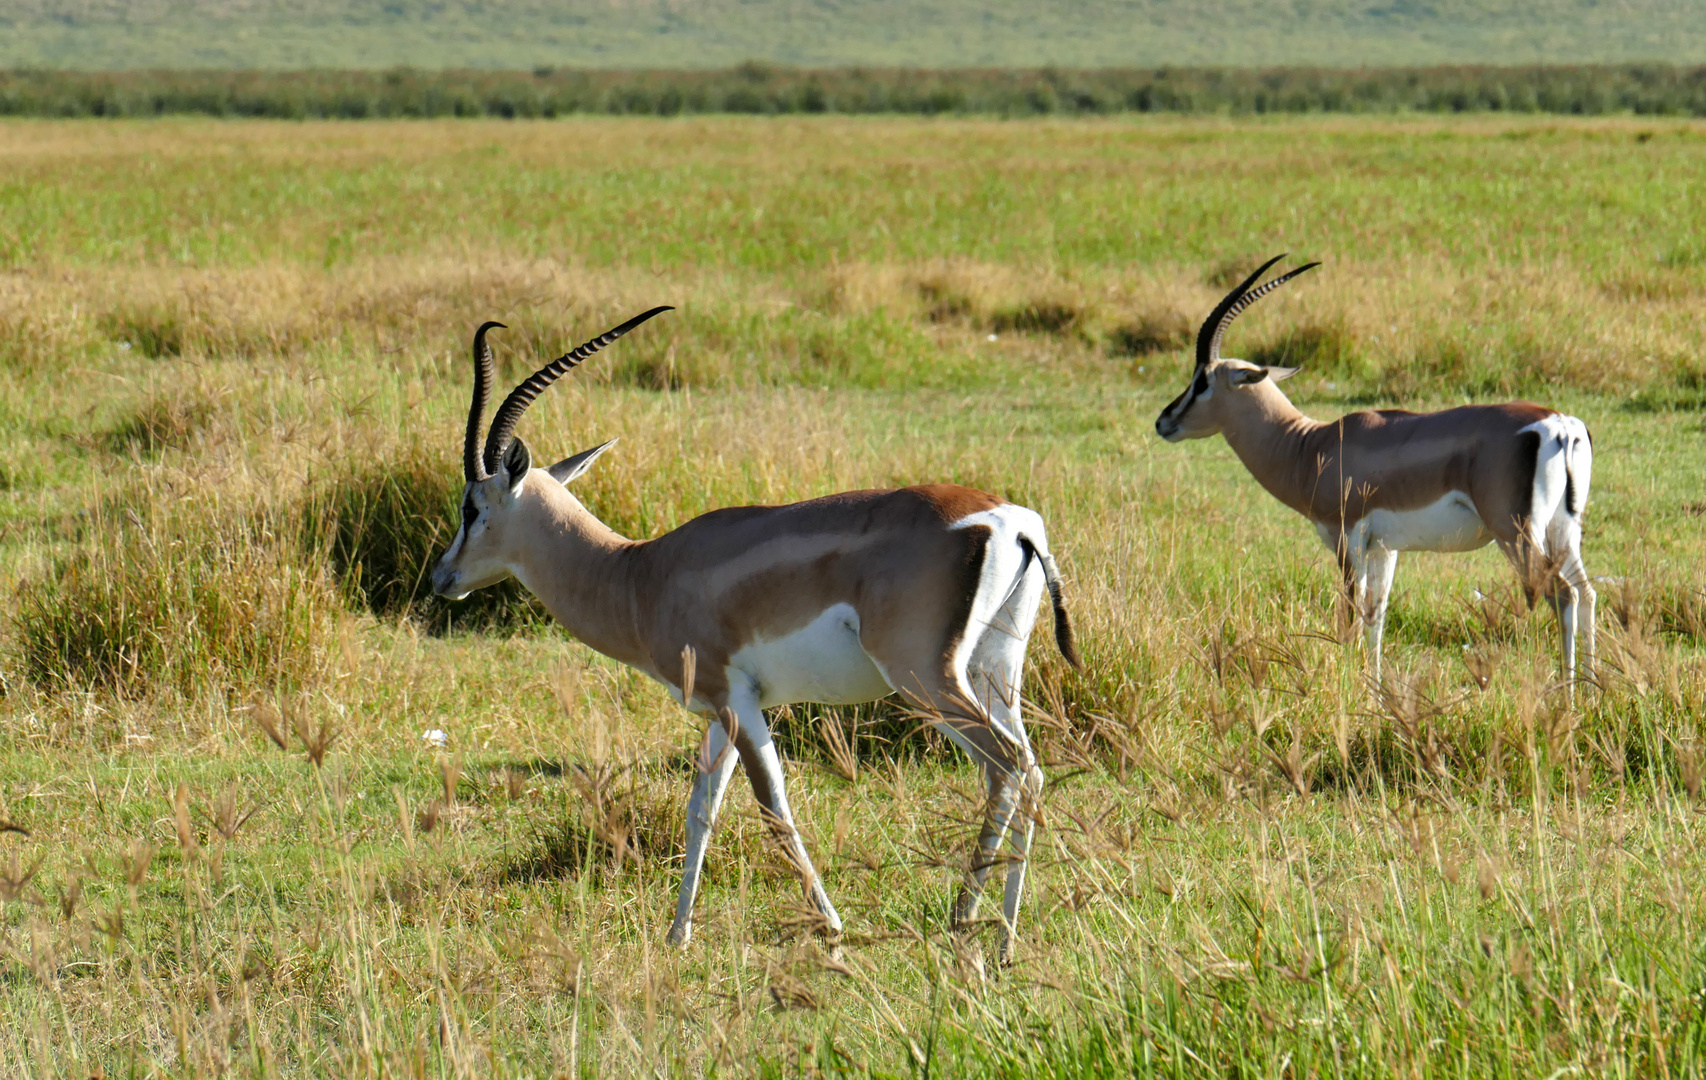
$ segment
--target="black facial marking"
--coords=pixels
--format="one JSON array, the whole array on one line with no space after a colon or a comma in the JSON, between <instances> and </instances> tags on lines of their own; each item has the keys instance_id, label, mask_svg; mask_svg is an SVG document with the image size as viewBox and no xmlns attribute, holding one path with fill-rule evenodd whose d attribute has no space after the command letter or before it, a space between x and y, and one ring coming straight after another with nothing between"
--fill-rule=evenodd
<instances>
[{"instance_id":1,"label":"black facial marking","mask_svg":"<svg viewBox=\"0 0 1706 1080\"><path fill-rule=\"evenodd\" d=\"M462 505L463 530L469 529L478 516L478 510L471 496L466 496Z\"/></svg>"},{"instance_id":2,"label":"black facial marking","mask_svg":"<svg viewBox=\"0 0 1706 1080\"><path fill-rule=\"evenodd\" d=\"M1193 393L1199 395L1207 393L1209 386L1208 380L1205 372L1198 372L1194 381L1192 389Z\"/></svg>"}]
</instances>

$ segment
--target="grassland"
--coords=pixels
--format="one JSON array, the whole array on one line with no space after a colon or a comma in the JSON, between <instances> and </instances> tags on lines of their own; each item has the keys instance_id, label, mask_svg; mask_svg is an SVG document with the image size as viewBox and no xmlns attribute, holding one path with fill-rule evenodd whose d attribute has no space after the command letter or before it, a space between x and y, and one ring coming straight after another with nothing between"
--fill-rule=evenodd
<instances>
[{"instance_id":1,"label":"grassland","mask_svg":"<svg viewBox=\"0 0 1706 1080\"><path fill-rule=\"evenodd\" d=\"M103 70L149 68L383 68L397 65L521 69L544 64L604 68L718 68L754 59L815 66L987 67L1319 64L1340 67L1459 63L1530 63L1706 60L1706 32L1690 0L1625 0L1615 5L1583 0L1397 0L1387 3L1305 0L1276 4L1250 0L990 0L976 5L908 0L621 0L298 0L13 0L0 11L0 66Z\"/></svg>"},{"instance_id":2,"label":"grassland","mask_svg":"<svg viewBox=\"0 0 1706 1080\"><path fill-rule=\"evenodd\" d=\"M0 923L0 1069L11 1075L781 1075L1696 1076L1706 1072L1705 656L1706 294L1706 125L1683 121L946 121L747 119L375 124L7 122L0 132L0 569L12 602L0 646L0 822ZM980 485L1040 510L1065 568L1087 666L1075 675L1038 638L1028 688L1051 781L1017 965L994 972L991 933L958 939L943 924L978 803L967 765L880 707L778 715L797 812L851 932L838 960L798 933L798 888L738 789L715 839L692 949L663 946L697 729L656 687L567 641L514 595L457 609L419 596L419 576L452 522L469 329L499 317L507 375L656 301L679 307L536 405L523 433L542 455L623 439L577 487L589 505L627 535L649 536L709 507L938 478ZM1495 553L1404 560L1388 632L1389 692L1373 699L1332 619L1330 561L1302 524L1257 489L1222 444L1160 445L1149 424L1184 381L1186 329L1249 260L1286 249L1326 265L1240 320L1230 352L1306 364L1293 393L1309 413L1529 395L1582 415L1597 439L1588 559L1602 586L1603 683L1571 704L1554 681L1551 619L1527 614Z\"/></svg>"}]
</instances>

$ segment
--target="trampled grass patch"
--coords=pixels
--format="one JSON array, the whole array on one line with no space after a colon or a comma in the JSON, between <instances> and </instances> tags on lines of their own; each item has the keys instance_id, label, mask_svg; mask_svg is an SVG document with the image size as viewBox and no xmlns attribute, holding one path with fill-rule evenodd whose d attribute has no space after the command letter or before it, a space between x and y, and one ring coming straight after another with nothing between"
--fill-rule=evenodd
<instances>
[{"instance_id":1,"label":"trampled grass patch","mask_svg":"<svg viewBox=\"0 0 1706 1080\"><path fill-rule=\"evenodd\" d=\"M824 120L439 125L33 124L5 128L0 236L0 578L15 602L0 635L0 1060L41 1073L172 1075L1011 1075L1699 1075L1706 1056L1702 904L1706 713L1706 444L1697 405L1700 267L1680 258L1706 143L1690 123L1297 121L991 124ZM712 846L690 950L664 946L701 728L652 681L571 643L510 586L451 606L425 596L424 575L455 530L472 327L489 317L505 383L655 302L677 305L558 384L520 429L540 462L620 438L572 490L616 531L644 540L718 505L781 502L855 488L955 479L1036 508L1061 561L1085 670L1069 670L1041 625L1027 676L1030 728L1049 778L1014 967L994 968L994 926L955 935L946 921L984 795L965 759L892 706L793 707L773 717L803 835L849 927L838 956L812 940L796 880L738 778ZM1304 369L1285 386L1309 415L1531 395L1586 420L1596 452L1585 552L1600 595L1600 678L1571 699L1556 682L1557 631L1494 552L1403 557L1393 597L1384 688L1367 686L1360 645L1335 623L1332 561L1307 524L1263 493L1221 441L1163 445L1151 424L1189 377L1189 336L1248 254L1287 250L1325 266L1245 314L1226 352Z\"/></svg>"}]
</instances>

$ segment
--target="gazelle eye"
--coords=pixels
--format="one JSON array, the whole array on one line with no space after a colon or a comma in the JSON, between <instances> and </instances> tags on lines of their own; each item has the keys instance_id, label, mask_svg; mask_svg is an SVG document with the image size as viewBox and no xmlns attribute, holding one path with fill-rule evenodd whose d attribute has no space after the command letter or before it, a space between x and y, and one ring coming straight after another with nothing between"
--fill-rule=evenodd
<instances>
[{"instance_id":1,"label":"gazelle eye","mask_svg":"<svg viewBox=\"0 0 1706 1080\"><path fill-rule=\"evenodd\" d=\"M471 497L466 497L462 506L462 511L463 525L464 529L470 528L478 516L478 510Z\"/></svg>"},{"instance_id":2,"label":"gazelle eye","mask_svg":"<svg viewBox=\"0 0 1706 1080\"><path fill-rule=\"evenodd\" d=\"M1208 392L1208 380L1205 372L1199 372L1194 381L1193 388L1193 393L1200 395Z\"/></svg>"}]
</instances>

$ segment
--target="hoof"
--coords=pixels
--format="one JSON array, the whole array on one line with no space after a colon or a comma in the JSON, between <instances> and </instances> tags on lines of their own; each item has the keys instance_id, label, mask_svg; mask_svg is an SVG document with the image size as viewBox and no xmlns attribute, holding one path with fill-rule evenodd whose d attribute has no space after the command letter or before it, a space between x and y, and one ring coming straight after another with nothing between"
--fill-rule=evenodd
<instances>
[{"instance_id":1,"label":"hoof","mask_svg":"<svg viewBox=\"0 0 1706 1080\"><path fill-rule=\"evenodd\" d=\"M845 953L843 948L841 934L839 932L826 936L822 942L821 947L828 961L837 965L842 965L845 961Z\"/></svg>"}]
</instances>

